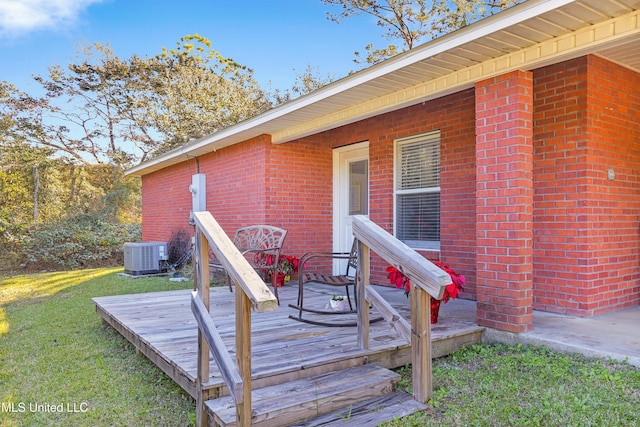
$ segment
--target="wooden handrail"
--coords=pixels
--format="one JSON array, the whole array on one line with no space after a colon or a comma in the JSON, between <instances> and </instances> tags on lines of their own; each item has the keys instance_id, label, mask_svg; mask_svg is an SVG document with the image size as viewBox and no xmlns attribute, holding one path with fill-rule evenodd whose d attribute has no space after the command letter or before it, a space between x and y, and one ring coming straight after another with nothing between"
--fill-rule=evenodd
<instances>
[{"instance_id":1,"label":"wooden handrail","mask_svg":"<svg viewBox=\"0 0 640 427\"><path fill-rule=\"evenodd\" d=\"M225 346L209 313L197 292L196 290L192 294L192 299L191 306L199 327L203 334L210 348L216 363L226 384L230 394L236 403L242 403L244 399L242 392L243 381L237 368Z\"/></svg>"},{"instance_id":2,"label":"wooden handrail","mask_svg":"<svg viewBox=\"0 0 640 427\"><path fill-rule=\"evenodd\" d=\"M384 318L406 339L411 342L413 398L425 404L432 396L431 338L430 325L430 297L442 299L446 286L451 283L451 276L364 216L353 216L351 221L354 236L358 241L359 248L357 284L358 302L358 343L361 348L369 348L369 306L371 305L381 312ZM391 305L387 303L381 295L369 287L370 267L369 255L371 250L409 278L412 284L410 294L411 324L407 323Z\"/></svg>"},{"instance_id":3,"label":"wooden handrail","mask_svg":"<svg viewBox=\"0 0 640 427\"><path fill-rule=\"evenodd\" d=\"M408 342L411 342L411 327L409 323L375 290L368 286L365 286L365 299L373 305L377 310L381 312L383 318Z\"/></svg>"},{"instance_id":4,"label":"wooden handrail","mask_svg":"<svg viewBox=\"0 0 640 427\"><path fill-rule=\"evenodd\" d=\"M209 354L212 354L230 393L236 404L237 426L251 426L252 417L251 398L251 308L259 313L278 309L278 303L276 298L209 212L194 212L193 216L196 228L196 245L195 266L197 291L193 291L191 307L198 324L198 363L196 401L196 424L200 427L208 426L207 415L204 408L203 385L209 381ZM232 359L217 330L209 312L209 248L236 284L236 364Z\"/></svg>"},{"instance_id":5,"label":"wooden handrail","mask_svg":"<svg viewBox=\"0 0 640 427\"><path fill-rule=\"evenodd\" d=\"M228 273L231 278L243 291L248 297L252 307L257 312L264 312L276 310L278 306L276 298L253 268L249 264L210 213L206 211L192 213L197 228L205 235L212 251L216 258Z\"/></svg>"},{"instance_id":6,"label":"wooden handrail","mask_svg":"<svg viewBox=\"0 0 640 427\"><path fill-rule=\"evenodd\" d=\"M353 235L388 263L396 268L406 276L410 278L412 283L420 287L437 299L442 299L446 285L451 284L450 275L427 260L421 255L393 236L365 216L353 216Z\"/></svg>"}]
</instances>

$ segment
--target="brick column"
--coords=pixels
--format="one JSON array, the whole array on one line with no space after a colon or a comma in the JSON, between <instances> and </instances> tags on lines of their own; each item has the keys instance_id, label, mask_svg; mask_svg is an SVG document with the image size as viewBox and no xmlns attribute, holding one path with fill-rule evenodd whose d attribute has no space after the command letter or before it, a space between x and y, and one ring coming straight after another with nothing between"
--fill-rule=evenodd
<instances>
[{"instance_id":1,"label":"brick column","mask_svg":"<svg viewBox=\"0 0 640 427\"><path fill-rule=\"evenodd\" d=\"M479 325L517 333L532 329L533 284L532 279L533 235L533 78L530 72L516 71L476 83L476 216L477 320Z\"/></svg>"}]
</instances>

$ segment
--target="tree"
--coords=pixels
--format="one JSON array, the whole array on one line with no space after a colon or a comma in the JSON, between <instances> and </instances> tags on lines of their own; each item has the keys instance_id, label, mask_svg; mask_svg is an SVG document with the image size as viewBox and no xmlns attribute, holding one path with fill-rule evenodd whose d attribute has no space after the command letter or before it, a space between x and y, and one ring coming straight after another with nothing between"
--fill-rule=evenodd
<instances>
[{"instance_id":1,"label":"tree","mask_svg":"<svg viewBox=\"0 0 640 427\"><path fill-rule=\"evenodd\" d=\"M318 67L314 68L309 64L303 73L296 73L296 78L291 88L283 91L282 92L278 91L271 95L274 99L274 104L281 104L289 101L295 98L317 90L335 81L335 77L329 74L322 76Z\"/></svg>"},{"instance_id":2,"label":"tree","mask_svg":"<svg viewBox=\"0 0 640 427\"><path fill-rule=\"evenodd\" d=\"M212 49L210 40L196 34L181 38L175 49L162 48L162 53L146 61L147 68L141 74L149 86L138 99L136 108L144 111L146 119L143 123L163 136L163 144L159 151L165 151L250 118L272 107L268 94L262 90L253 75L253 71Z\"/></svg>"},{"instance_id":3,"label":"tree","mask_svg":"<svg viewBox=\"0 0 640 427\"><path fill-rule=\"evenodd\" d=\"M78 213L89 214L97 212L106 222L125 223L139 222L140 214L139 203L125 203L133 199L139 199L139 181L132 179L122 179L122 168L110 162L91 164L83 158L78 163L75 156L61 156L55 154L68 149L70 145L59 145L61 141L49 141L41 139L45 132L36 120L41 116L32 113L44 114L47 99L35 100L6 82L0 82L0 201L0 248L0 268L12 268L25 261L25 250L31 245L45 251L50 249L49 242L41 241L41 237L57 235L60 245L65 245L71 236L68 226L74 223ZM94 235L95 242L105 242L104 236ZM130 230L128 224L114 230ZM57 234L50 232L58 227ZM60 139L68 144L68 140Z\"/></svg>"},{"instance_id":4,"label":"tree","mask_svg":"<svg viewBox=\"0 0 640 427\"><path fill-rule=\"evenodd\" d=\"M181 38L175 49L164 49L156 56L144 59L136 55L121 60L107 45L96 44L80 49L77 58L66 67L50 67L48 75L33 77L43 88L43 95L34 96L0 80L0 200L0 246L11 251L0 251L0 258L10 254L10 260L0 259L0 265L14 264L19 258L20 247L29 235L32 247L48 248L53 241L41 245L40 239L63 239L55 244L66 245L67 231L80 215L91 224L106 224L95 230L119 230L106 225L140 222L140 180L124 178L123 171L131 165L205 135L247 119L272 107L271 96L261 89L253 76L253 71L213 50L205 37L194 35ZM103 241L96 235L96 242Z\"/></svg>"},{"instance_id":5,"label":"tree","mask_svg":"<svg viewBox=\"0 0 640 427\"><path fill-rule=\"evenodd\" d=\"M161 53L151 58L141 58L135 55L125 59L118 58L108 45L95 44L81 49L78 58L65 69L59 66L49 68L49 76L33 77L45 89L45 95L38 98L11 88L0 101L4 109L10 110L16 124L14 131L26 142L48 147L77 164L110 164L124 168L187 142L249 118L272 107L268 94L262 90L253 76L253 71L211 49L209 40L198 35L182 37L174 50L163 48Z\"/></svg>"},{"instance_id":6,"label":"tree","mask_svg":"<svg viewBox=\"0 0 640 427\"><path fill-rule=\"evenodd\" d=\"M40 205L43 198L47 196L47 183L41 184L40 176L52 165L49 157L52 151L38 147L32 147L25 143L16 132L17 120L11 109L2 102L20 94L14 86L0 81L0 198L3 202L0 206L0 233L7 232L14 224L20 226L38 220L41 212Z\"/></svg>"},{"instance_id":7,"label":"tree","mask_svg":"<svg viewBox=\"0 0 640 427\"><path fill-rule=\"evenodd\" d=\"M329 74L324 76L320 74L319 68L314 68L310 65L308 65L304 72L296 75L296 79L292 87L292 92L298 95L303 95L314 91L330 83L336 78Z\"/></svg>"},{"instance_id":8,"label":"tree","mask_svg":"<svg viewBox=\"0 0 640 427\"><path fill-rule=\"evenodd\" d=\"M377 25L383 29L383 35L386 40L401 42L400 48L393 43L381 49L375 49L371 43L365 47L367 54L363 61L370 64L378 63L395 55L416 46L421 42L438 37L458 29L489 15L496 13L524 0L320 0L326 4L332 6L339 6L343 9L338 13L327 12L327 18L339 24L343 19L363 14L371 15L377 19ZM356 63L362 63L360 52L356 52Z\"/></svg>"},{"instance_id":9,"label":"tree","mask_svg":"<svg viewBox=\"0 0 640 427\"><path fill-rule=\"evenodd\" d=\"M105 163L119 165L127 165L132 161L133 155L122 148L129 142L136 142L138 129L131 128L121 114L127 89L128 66L120 61L107 46L96 45L96 49L100 56L96 61L98 65L91 63L95 58L94 52L87 48L84 53L89 59L79 64L71 63L67 71L58 66L49 68L49 77L33 76L46 92L44 96L34 97L26 93L16 90L3 100L3 105L13 118L14 122L12 137L34 146L48 147L55 151L58 157L70 159L77 164Z\"/></svg>"}]
</instances>

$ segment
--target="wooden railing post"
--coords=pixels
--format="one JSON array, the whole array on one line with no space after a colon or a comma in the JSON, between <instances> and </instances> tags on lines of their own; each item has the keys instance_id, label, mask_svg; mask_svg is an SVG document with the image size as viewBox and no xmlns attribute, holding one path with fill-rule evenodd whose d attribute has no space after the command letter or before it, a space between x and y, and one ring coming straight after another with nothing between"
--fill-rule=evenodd
<instances>
[{"instance_id":1,"label":"wooden railing post","mask_svg":"<svg viewBox=\"0 0 640 427\"><path fill-rule=\"evenodd\" d=\"M198 328L198 351L196 393L196 423L198 427L207 427L207 415L204 407L203 384L209 381L209 359L210 349L202 332L202 328ZM196 227L196 260L197 292L203 303L208 314L210 311L210 284L208 258L208 242L204 235L198 227Z\"/></svg>"},{"instance_id":2,"label":"wooden railing post","mask_svg":"<svg viewBox=\"0 0 640 427\"><path fill-rule=\"evenodd\" d=\"M276 310L278 306L277 299L235 246L209 212L194 212L194 220L196 224L196 246L195 265L197 289L192 295L192 311L198 323L198 361L196 403L196 426L203 427L208 425L207 413L204 408L203 386L209 379L209 357L211 352L232 397L236 405L237 425L243 427L250 427L252 420L251 385L251 309L261 312ZM209 269L209 249L216 256L236 285L235 291L236 297L236 363L234 363L216 327L210 314Z\"/></svg>"},{"instance_id":3,"label":"wooden railing post","mask_svg":"<svg viewBox=\"0 0 640 427\"><path fill-rule=\"evenodd\" d=\"M430 315L430 295L420 287L412 285L410 293L411 317L412 383L413 381L413 395L414 399L425 404L430 399L432 392L432 363L431 340Z\"/></svg>"},{"instance_id":4,"label":"wooden railing post","mask_svg":"<svg viewBox=\"0 0 640 427\"><path fill-rule=\"evenodd\" d=\"M380 311L385 319L405 337L410 338L412 350L413 387L415 400L426 403L432 395L432 363L430 317L430 296L439 299L443 297L446 285L452 283L449 275L402 242L364 216L353 216L352 226L354 237L358 239L360 254L359 258L358 303L358 343L363 349L368 343L368 309L371 302ZM407 323L376 291L367 288L369 280L369 249L410 278L412 283L410 292L411 316L410 332Z\"/></svg>"},{"instance_id":5,"label":"wooden railing post","mask_svg":"<svg viewBox=\"0 0 640 427\"><path fill-rule=\"evenodd\" d=\"M370 254L369 247L362 242L358 240L358 255L357 284L356 288L357 298L357 338L359 349L368 349L369 345L369 303L366 296L366 288L370 283Z\"/></svg>"},{"instance_id":6,"label":"wooden railing post","mask_svg":"<svg viewBox=\"0 0 640 427\"><path fill-rule=\"evenodd\" d=\"M236 405L237 426L243 427L247 427L251 426L252 417L251 384L251 308L250 301L241 287L236 286L235 298L236 312L236 362L240 375L243 379L243 402Z\"/></svg>"}]
</instances>

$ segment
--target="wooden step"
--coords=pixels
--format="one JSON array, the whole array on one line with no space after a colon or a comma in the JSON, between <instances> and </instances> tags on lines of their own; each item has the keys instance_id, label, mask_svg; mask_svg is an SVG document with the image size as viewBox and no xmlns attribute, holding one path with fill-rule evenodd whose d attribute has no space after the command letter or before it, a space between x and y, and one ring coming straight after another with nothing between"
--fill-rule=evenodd
<instances>
[{"instance_id":1,"label":"wooden step","mask_svg":"<svg viewBox=\"0 0 640 427\"><path fill-rule=\"evenodd\" d=\"M396 373L373 364L360 366L278 385L254 390L252 394L252 426L284 426L344 408L392 392L401 377ZM234 402L229 396L204 402L210 417L220 426L236 426L236 411Z\"/></svg>"},{"instance_id":2,"label":"wooden step","mask_svg":"<svg viewBox=\"0 0 640 427\"><path fill-rule=\"evenodd\" d=\"M414 400L412 396L403 391L395 391L395 392L352 405L348 407L308 420L293 424L291 427L346 427L350 426L367 427L375 427L383 422L388 421L427 409L427 405L421 403Z\"/></svg>"}]
</instances>

